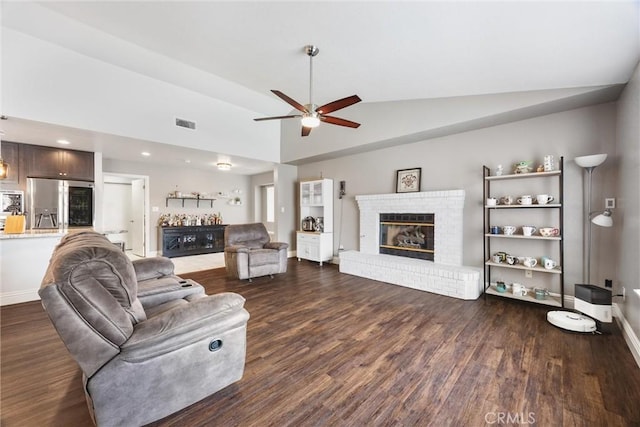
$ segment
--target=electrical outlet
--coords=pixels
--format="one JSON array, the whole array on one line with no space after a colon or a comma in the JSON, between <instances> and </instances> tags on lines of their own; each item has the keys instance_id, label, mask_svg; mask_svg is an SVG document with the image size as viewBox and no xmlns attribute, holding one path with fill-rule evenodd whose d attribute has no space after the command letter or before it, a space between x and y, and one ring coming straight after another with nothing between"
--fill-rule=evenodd
<instances>
[{"instance_id":1,"label":"electrical outlet","mask_svg":"<svg viewBox=\"0 0 640 427\"><path fill-rule=\"evenodd\" d=\"M615 209L615 198L605 198L605 208L608 209Z\"/></svg>"},{"instance_id":2,"label":"electrical outlet","mask_svg":"<svg viewBox=\"0 0 640 427\"><path fill-rule=\"evenodd\" d=\"M531 270L525 270L525 277L528 278L533 278L533 271Z\"/></svg>"},{"instance_id":3,"label":"electrical outlet","mask_svg":"<svg viewBox=\"0 0 640 427\"><path fill-rule=\"evenodd\" d=\"M626 298L626 292L625 287L622 287L622 296L624 302Z\"/></svg>"}]
</instances>

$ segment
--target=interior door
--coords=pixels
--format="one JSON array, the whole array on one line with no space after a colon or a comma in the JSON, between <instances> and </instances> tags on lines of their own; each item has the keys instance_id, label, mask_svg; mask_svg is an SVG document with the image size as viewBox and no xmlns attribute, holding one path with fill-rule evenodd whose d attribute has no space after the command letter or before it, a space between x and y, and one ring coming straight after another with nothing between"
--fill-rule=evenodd
<instances>
[{"instance_id":1,"label":"interior door","mask_svg":"<svg viewBox=\"0 0 640 427\"><path fill-rule=\"evenodd\" d=\"M134 179L131 184L132 188L132 210L131 208L132 215L130 223L129 232L131 237L132 253L137 256L146 257L145 244L145 213L146 209L145 204L145 179Z\"/></svg>"}]
</instances>

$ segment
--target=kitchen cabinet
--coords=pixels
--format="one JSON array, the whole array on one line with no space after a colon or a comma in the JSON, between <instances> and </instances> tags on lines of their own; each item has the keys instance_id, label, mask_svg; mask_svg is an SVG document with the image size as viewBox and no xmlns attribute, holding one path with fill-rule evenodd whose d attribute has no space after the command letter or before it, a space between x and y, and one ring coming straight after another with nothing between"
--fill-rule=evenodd
<instances>
[{"instance_id":1,"label":"kitchen cabinet","mask_svg":"<svg viewBox=\"0 0 640 427\"><path fill-rule=\"evenodd\" d=\"M50 147L30 145L23 145L24 149L25 163L27 171L27 176L31 177L64 179L71 180L94 181L94 154L90 152L79 151L75 150L67 150Z\"/></svg>"},{"instance_id":2,"label":"kitchen cabinet","mask_svg":"<svg viewBox=\"0 0 640 427\"><path fill-rule=\"evenodd\" d=\"M484 223L484 293L493 295L564 308L564 284L563 203L563 160L561 156L558 170L504 175L492 175L488 166L483 166L484 189L483 193L484 207L483 219ZM535 194L553 194L554 200L547 203L537 203ZM518 203L517 198L522 194L532 196L531 203L525 204ZM514 291L513 282L525 286L526 295ZM550 257L557 265L551 267L552 263L545 267L542 257ZM523 261L525 257L535 258L535 265L524 265ZM536 231L528 235L522 229L526 226L536 227ZM505 233L506 224L511 224L516 232ZM541 233L541 228L556 229L554 233ZM500 281L505 283L506 288L499 289L496 284ZM511 278L512 283L501 279L504 277ZM506 254L510 254L512 258L507 261ZM493 199L492 204L488 204L488 199ZM507 195L512 191L516 196ZM507 200L510 196L514 200Z\"/></svg>"},{"instance_id":3,"label":"kitchen cabinet","mask_svg":"<svg viewBox=\"0 0 640 427\"><path fill-rule=\"evenodd\" d=\"M300 228L297 232L296 247L298 260L305 259L321 263L331 260L333 256L333 179L322 179L301 181L299 185L300 209ZM305 220L307 225L311 223L312 227L307 226L303 231L302 225Z\"/></svg>"},{"instance_id":4,"label":"kitchen cabinet","mask_svg":"<svg viewBox=\"0 0 640 427\"><path fill-rule=\"evenodd\" d=\"M220 224L221 225L199 226L169 227L160 227L160 242L162 242L162 255L169 258L181 256L223 252L224 250L224 232L226 225Z\"/></svg>"}]
</instances>

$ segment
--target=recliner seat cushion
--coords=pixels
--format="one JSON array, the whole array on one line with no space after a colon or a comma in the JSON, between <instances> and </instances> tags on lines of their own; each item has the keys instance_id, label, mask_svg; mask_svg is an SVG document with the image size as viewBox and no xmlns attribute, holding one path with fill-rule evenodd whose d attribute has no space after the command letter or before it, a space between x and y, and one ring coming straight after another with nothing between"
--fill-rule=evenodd
<instances>
[{"instance_id":1,"label":"recliner seat cushion","mask_svg":"<svg viewBox=\"0 0 640 427\"><path fill-rule=\"evenodd\" d=\"M252 249L249 254L249 265L252 267L266 265L274 264L278 264L279 260L279 255L278 251L271 249Z\"/></svg>"}]
</instances>

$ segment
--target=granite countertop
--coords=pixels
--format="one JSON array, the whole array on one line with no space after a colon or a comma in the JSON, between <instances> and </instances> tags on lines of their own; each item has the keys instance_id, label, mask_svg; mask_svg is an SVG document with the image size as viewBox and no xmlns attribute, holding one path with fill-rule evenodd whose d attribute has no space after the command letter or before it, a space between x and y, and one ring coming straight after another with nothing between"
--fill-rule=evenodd
<instances>
[{"instance_id":1,"label":"granite countertop","mask_svg":"<svg viewBox=\"0 0 640 427\"><path fill-rule=\"evenodd\" d=\"M75 229L53 229L45 230L47 229L35 230L27 230L23 233L12 233L6 234L2 231L0 231L0 240L22 239L29 238L48 238L61 237L65 235L76 231L87 230L92 230L92 228L81 228Z\"/></svg>"}]
</instances>

